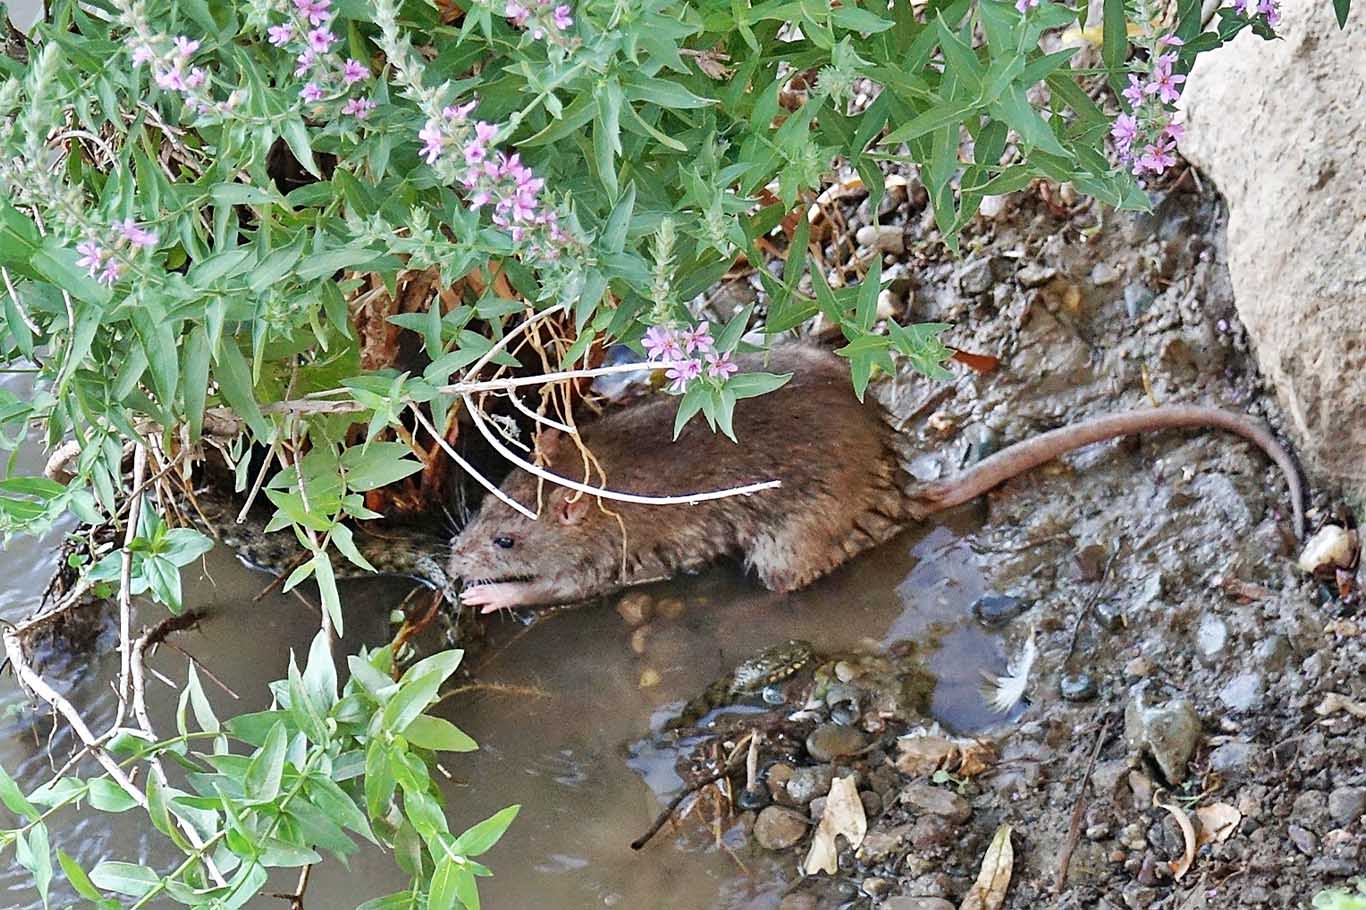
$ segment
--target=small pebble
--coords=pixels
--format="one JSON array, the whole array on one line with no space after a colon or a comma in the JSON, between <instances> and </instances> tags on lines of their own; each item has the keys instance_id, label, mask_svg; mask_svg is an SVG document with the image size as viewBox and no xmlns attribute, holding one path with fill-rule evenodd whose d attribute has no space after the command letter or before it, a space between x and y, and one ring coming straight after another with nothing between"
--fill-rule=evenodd
<instances>
[{"instance_id":1,"label":"small pebble","mask_svg":"<svg viewBox=\"0 0 1366 910\"><path fill-rule=\"evenodd\" d=\"M981 624L989 628L1001 627L1030 608L1031 602L1011 595L987 594L978 598L971 606L971 613Z\"/></svg>"},{"instance_id":2,"label":"small pebble","mask_svg":"<svg viewBox=\"0 0 1366 910\"><path fill-rule=\"evenodd\" d=\"M1318 845L1318 838L1310 831L1300 826L1291 824L1287 827L1287 834L1290 840L1301 853L1311 858L1315 856Z\"/></svg>"},{"instance_id":3,"label":"small pebble","mask_svg":"<svg viewBox=\"0 0 1366 910\"><path fill-rule=\"evenodd\" d=\"M655 606L656 611L660 617L670 621L679 619L685 612L685 604L681 599L675 598L665 598L658 601Z\"/></svg>"},{"instance_id":4,"label":"small pebble","mask_svg":"<svg viewBox=\"0 0 1366 910\"><path fill-rule=\"evenodd\" d=\"M962 293L972 295L984 293L989 290L996 280L992 273L990 261L986 259L977 259L968 263L958 273L958 284Z\"/></svg>"},{"instance_id":5,"label":"small pebble","mask_svg":"<svg viewBox=\"0 0 1366 910\"><path fill-rule=\"evenodd\" d=\"M1130 284L1125 287L1123 294L1126 313L1131 320L1136 319L1151 305L1155 298L1154 293L1144 284Z\"/></svg>"},{"instance_id":6,"label":"small pebble","mask_svg":"<svg viewBox=\"0 0 1366 910\"><path fill-rule=\"evenodd\" d=\"M1017 271L1015 276L1020 285L1025 288L1033 288L1041 286L1057 275L1057 269L1036 264L1030 264Z\"/></svg>"},{"instance_id":7,"label":"small pebble","mask_svg":"<svg viewBox=\"0 0 1366 910\"><path fill-rule=\"evenodd\" d=\"M789 848L800 842L807 832L809 826L806 818L800 813L792 809L780 806L769 806L760 812L755 822L754 829L755 839L761 847L770 850L780 850Z\"/></svg>"},{"instance_id":8,"label":"small pebble","mask_svg":"<svg viewBox=\"0 0 1366 910\"><path fill-rule=\"evenodd\" d=\"M1357 786L1355 787L1340 787L1330 792L1327 803L1327 810L1334 823L1344 829L1361 821L1366 815L1366 787Z\"/></svg>"},{"instance_id":9,"label":"small pebble","mask_svg":"<svg viewBox=\"0 0 1366 910\"><path fill-rule=\"evenodd\" d=\"M890 894L894 887L894 883L884 878L873 876L864 879L861 886L862 890L869 896L875 899L879 899Z\"/></svg>"},{"instance_id":10,"label":"small pebble","mask_svg":"<svg viewBox=\"0 0 1366 910\"><path fill-rule=\"evenodd\" d=\"M902 804L915 808L921 812L946 818L955 823L966 822L972 813L971 805L963 797L944 788L925 784L912 784L902 789L899 799Z\"/></svg>"},{"instance_id":11,"label":"small pebble","mask_svg":"<svg viewBox=\"0 0 1366 910\"><path fill-rule=\"evenodd\" d=\"M894 253L903 253L905 249L904 229L898 226L882 225L865 225L857 230L855 237L856 241L862 246L875 248L883 252Z\"/></svg>"},{"instance_id":12,"label":"small pebble","mask_svg":"<svg viewBox=\"0 0 1366 910\"><path fill-rule=\"evenodd\" d=\"M656 669L648 667L641 672L639 683L639 689L651 688L659 684L661 680L661 675Z\"/></svg>"},{"instance_id":13,"label":"small pebble","mask_svg":"<svg viewBox=\"0 0 1366 910\"><path fill-rule=\"evenodd\" d=\"M786 792L791 801L797 805L805 805L818 796L822 796L828 793L834 776L834 769L832 765L809 766L795 769L787 783Z\"/></svg>"},{"instance_id":14,"label":"small pebble","mask_svg":"<svg viewBox=\"0 0 1366 910\"><path fill-rule=\"evenodd\" d=\"M762 809L771 802L771 795L765 786L756 783L755 787L744 788L737 797L737 804L741 809L752 810Z\"/></svg>"},{"instance_id":15,"label":"small pebble","mask_svg":"<svg viewBox=\"0 0 1366 910\"><path fill-rule=\"evenodd\" d=\"M1060 681L1060 693L1065 700L1073 702L1082 702L1092 700L1097 694L1098 688L1094 677L1087 673L1065 674Z\"/></svg>"},{"instance_id":16,"label":"small pebble","mask_svg":"<svg viewBox=\"0 0 1366 910\"><path fill-rule=\"evenodd\" d=\"M1103 628L1111 632L1121 631L1127 625L1126 618L1122 605L1112 601L1106 600L1098 604L1094 610L1098 621Z\"/></svg>"},{"instance_id":17,"label":"small pebble","mask_svg":"<svg viewBox=\"0 0 1366 910\"><path fill-rule=\"evenodd\" d=\"M630 647L633 653L639 655L644 654L647 648L647 641L651 631L651 627L647 624L639 627L634 630L630 638Z\"/></svg>"},{"instance_id":18,"label":"small pebble","mask_svg":"<svg viewBox=\"0 0 1366 910\"><path fill-rule=\"evenodd\" d=\"M1301 571L1310 574L1321 568L1330 567L1350 567L1355 560L1356 548L1355 534L1337 525L1325 525L1306 542L1297 563Z\"/></svg>"},{"instance_id":19,"label":"small pebble","mask_svg":"<svg viewBox=\"0 0 1366 910\"><path fill-rule=\"evenodd\" d=\"M646 622L650 617L652 605L652 600L649 595L642 592L632 592L622 596L617 605L617 611L628 626L635 627L639 626Z\"/></svg>"},{"instance_id":20,"label":"small pebble","mask_svg":"<svg viewBox=\"0 0 1366 910\"><path fill-rule=\"evenodd\" d=\"M815 729L807 738L805 743L808 753L818 761L827 762L839 757L855 754L867 746L867 737L863 732L853 727L839 724L823 724Z\"/></svg>"},{"instance_id":21,"label":"small pebble","mask_svg":"<svg viewBox=\"0 0 1366 910\"><path fill-rule=\"evenodd\" d=\"M1127 677L1143 679L1150 675L1152 671L1152 664L1146 657L1140 656L1127 662L1124 668L1124 672Z\"/></svg>"},{"instance_id":22,"label":"small pebble","mask_svg":"<svg viewBox=\"0 0 1366 910\"><path fill-rule=\"evenodd\" d=\"M1007 197L999 195L989 195L983 197L980 202L979 213L982 217L993 220L999 218L1004 212L1006 208L1006 201Z\"/></svg>"},{"instance_id":23,"label":"small pebble","mask_svg":"<svg viewBox=\"0 0 1366 910\"><path fill-rule=\"evenodd\" d=\"M1119 279L1120 273L1106 262L1098 262L1093 267L1090 275L1090 279L1093 285L1100 286L1105 286L1113 283Z\"/></svg>"}]
</instances>

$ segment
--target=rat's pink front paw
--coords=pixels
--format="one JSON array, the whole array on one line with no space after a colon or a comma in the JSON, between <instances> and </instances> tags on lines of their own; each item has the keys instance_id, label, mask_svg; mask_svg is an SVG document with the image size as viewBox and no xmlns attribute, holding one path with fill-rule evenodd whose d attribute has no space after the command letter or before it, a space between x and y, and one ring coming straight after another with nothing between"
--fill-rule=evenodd
<instances>
[{"instance_id":1,"label":"rat's pink front paw","mask_svg":"<svg viewBox=\"0 0 1366 910\"><path fill-rule=\"evenodd\" d=\"M492 613L502 609L512 609L522 605L526 586L520 583L506 582L479 585L465 590L461 595L461 602L467 605L481 608L480 612L484 614Z\"/></svg>"}]
</instances>

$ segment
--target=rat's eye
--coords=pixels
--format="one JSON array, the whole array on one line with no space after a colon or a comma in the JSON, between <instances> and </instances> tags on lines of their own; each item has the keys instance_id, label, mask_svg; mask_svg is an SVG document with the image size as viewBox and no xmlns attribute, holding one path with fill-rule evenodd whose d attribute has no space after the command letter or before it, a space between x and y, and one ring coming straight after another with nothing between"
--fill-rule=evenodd
<instances>
[{"instance_id":1,"label":"rat's eye","mask_svg":"<svg viewBox=\"0 0 1366 910\"><path fill-rule=\"evenodd\" d=\"M514 541L512 537L506 536L498 536L493 538L493 544L497 547L503 549L511 549L514 545Z\"/></svg>"}]
</instances>

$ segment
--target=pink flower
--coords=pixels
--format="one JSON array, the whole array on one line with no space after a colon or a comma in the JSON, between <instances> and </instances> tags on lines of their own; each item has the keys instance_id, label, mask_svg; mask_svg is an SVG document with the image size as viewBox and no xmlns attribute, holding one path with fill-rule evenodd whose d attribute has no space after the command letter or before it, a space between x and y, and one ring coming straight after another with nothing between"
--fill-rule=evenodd
<instances>
[{"instance_id":1,"label":"pink flower","mask_svg":"<svg viewBox=\"0 0 1366 910\"><path fill-rule=\"evenodd\" d=\"M207 79L207 73L202 67L193 67L190 72L183 80L187 89L196 89L204 85Z\"/></svg>"},{"instance_id":2,"label":"pink flower","mask_svg":"<svg viewBox=\"0 0 1366 910\"><path fill-rule=\"evenodd\" d=\"M310 102L316 102L322 99L324 93L322 88L317 84L313 82L309 82L299 91L299 97L305 101Z\"/></svg>"},{"instance_id":3,"label":"pink flower","mask_svg":"<svg viewBox=\"0 0 1366 910\"><path fill-rule=\"evenodd\" d=\"M1183 46L1185 41L1173 34L1168 34L1159 39L1158 43L1159 47L1165 45L1170 46Z\"/></svg>"},{"instance_id":4,"label":"pink flower","mask_svg":"<svg viewBox=\"0 0 1366 910\"><path fill-rule=\"evenodd\" d=\"M1168 167L1176 164L1176 157L1172 154L1172 150L1165 142L1160 145L1150 144L1145 147L1135 166L1136 173L1141 173L1140 168L1148 170L1155 174L1160 174Z\"/></svg>"},{"instance_id":5,"label":"pink flower","mask_svg":"<svg viewBox=\"0 0 1366 910\"><path fill-rule=\"evenodd\" d=\"M76 250L80 255L76 263L78 267L87 268L89 275L94 278L105 254L96 242L88 240L77 244Z\"/></svg>"},{"instance_id":6,"label":"pink flower","mask_svg":"<svg viewBox=\"0 0 1366 910\"><path fill-rule=\"evenodd\" d=\"M1184 126L1175 122L1169 122L1163 130L1163 137L1173 143L1179 143L1184 136Z\"/></svg>"},{"instance_id":7,"label":"pink flower","mask_svg":"<svg viewBox=\"0 0 1366 910\"><path fill-rule=\"evenodd\" d=\"M714 341L709 331L709 325L704 321L693 328L684 331L680 337L687 353L691 354L695 352L706 353L712 349Z\"/></svg>"},{"instance_id":8,"label":"pink flower","mask_svg":"<svg viewBox=\"0 0 1366 910\"><path fill-rule=\"evenodd\" d=\"M154 80L158 87L168 90L180 91L185 88L184 80L181 72L177 69L160 69L155 72Z\"/></svg>"},{"instance_id":9,"label":"pink flower","mask_svg":"<svg viewBox=\"0 0 1366 910\"><path fill-rule=\"evenodd\" d=\"M1017 0L1015 5L1017 10L1022 14L1026 13L1028 9L1035 8L1039 5L1039 0Z\"/></svg>"},{"instance_id":10,"label":"pink flower","mask_svg":"<svg viewBox=\"0 0 1366 910\"><path fill-rule=\"evenodd\" d=\"M1138 131L1138 126L1136 118L1127 114L1120 114L1116 119L1110 135L1114 138L1117 148L1122 152L1127 152L1132 142L1136 138Z\"/></svg>"},{"instance_id":11,"label":"pink flower","mask_svg":"<svg viewBox=\"0 0 1366 910\"><path fill-rule=\"evenodd\" d=\"M1125 98L1132 106L1136 107L1142 103L1144 96L1144 90L1141 80L1135 74L1129 74L1128 79L1128 87L1124 89L1122 93Z\"/></svg>"},{"instance_id":12,"label":"pink flower","mask_svg":"<svg viewBox=\"0 0 1366 910\"><path fill-rule=\"evenodd\" d=\"M707 371L709 376L714 379L724 380L738 371L738 366L732 361L729 353L723 354L708 354L706 358L708 365Z\"/></svg>"},{"instance_id":13,"label":"pink flower","mask_svg":"<svg viewBox=\"0 0 1366 910\"><path fill-rule=\"evenodd\" d=\"M178 36L173 40L174 54L183 59L187 59L195 53L200 47L200 42L196 40L191 40L184 36Z\"/></svg>"},{"instance_id":14,"label":"pink flower","mask_svg":"<svg viewBox=\"0 0 1366 910\"><path fill-rule=\"evenodd\" d=\"M317 62L318 57L316 52L310 48L298 55L296 59L296 67L294 75L298 77L304 76L314 67Z\"/></svg>"},{"instance_id":15,"label":"pink flower","mask_svg":"<svg viewBox=\"0 0 1366 910\"><path fill-rule=\"evenodd\" d=\"M452 122L458 124L464 123L467 119L469 113L474 109L477 104L477 100L472 100L463 105L443 107L442 113L443 117Z\"/></svg>"},{"instance_id":16,"label":"pink flower","mask_svg":"<svg viewBox=\"0 0 1366 910\"><path fill-rule=\"evenodd\" d=\"M682 362L675 366L668 369L665 376L673 381L670 387L671 391L678 392L685 391L688 383L700 376L702 371L702 362L696 359L691 359Z\"/></svg>"},{"instance_id":17,"label":"pink flower","mask_svg":"<svg viewBox=\"0 0 1366 910\"><path fill-rule=\"evenodd\" d=\"M359 61L348 57L342 68L342 76L345 83L349 86L366 79L371 75L367 67Z\"/></svg>"},{"instance_id":18,"label":"pink flower","mask_svg":"<svg viewBox=\"0 0 1366 910\"><path fill-rule=\"evenodd\" d=\"M310 48L319 54L326 53L337 40L336 36L328 29L320 27L314 29L307 33L306 39Z\"/></svg>"},{"instance_id":19,"label":"pink flower","mask_svg":"<svg viewBox=\"0 0 1366 910\"><path fill-rule=\"evenodd\" d=\"M293 30L291 24L285 24L268 27L268 39L270 44L276 47L283 47L293 39Z\"/></svg>"},{"instance_id":20,"label":"pink flower","mask_svg":"<svg viewBox=\"0 0 1366 910\"><path fill-rule=\"evenodd\" d=\"M553 12L553 21L556 27L562 31L566 30L572 26L573 22L569 5L558 5Z\"/></svg>"},{"instance_id":21,"label":"pink flower","mask_svg":"<svg viewBox=\"0 0 1366 910\"><path fill-rule=\"evenodd\" d=\"M127 242L133 246L145 249L155 246L157 241L157 234L144 229L138 226L132 218L127 218L120 221L115 221L111 227Z\"/></svg>"},{"instance_id":22,"label":"pink flower","mask_svg":"<svg viewBox=\"0 0 1366 910\"><path fill-rule=\"evenodd\" d=\"M133 49L131 57L133 66L137 67L154 59L156 55L150 47L145 44L137 44Z\"/></svg>"},{"instance_id":23,"label":"pink flower","mask_svg":"<svg viewBox=\"0 0 1366 910\"><path fill-rule=\"evenodd\" d=\"M475 134L476 140L482 143L490 141L496 137L498 130L496 126L487 122L480 121L475 124Z\"/></svg>"},{"instance_id":24,"label":"pink flower","mask_svg":"<svg viewBox=\"0 0 1366 910\"><path fill-rule=\"evenodd\" d=\"M1153 72L1153 79L1144 90L1148 95L1157 94L1164 103L1173 103L1181 96L1178 86L1186 80L1186 76L1174 75L1171 71L1171 67L1176 61L1176 54L1162 54L1158 59Z\"/></svg>"},{"instance_id":25,"label":"pink flower","mask_svg":"<svg viewBox=\"0 0 1366 910\"><path fill-rule=\"evenodd\" d=\"M429 165L434 164L444 151L445 137L437 121L429 119L417 136L425 143L420 154Z\"/></svg>"},{"instance_id":26,"label":"pink flower","mask_svg":"<svg viewBox=\"0 0 1366 910\"><path fill-rule=\"evenodd\" d=\"M642 343L650 361L678 359L682 353L679 340L675 332L667 328L659 326L652 326L645 333Z\"/></svg>"},{"instance_id":27,"label":"pink flower","mask_svg":"<svg viewBox=\"0 0 1366 910\"><path fill-rule=\"evenodd\" d=\"M1234 0L1233 7L1236 12L1241 15L1246 15L1248 0Z\"/></svg>"},{"instance_id":28,"label":"pink flower","mask_svg":"<svg viewBox=\"0 0 1366 910\"><path fill-rule=\"evenodd\" d=\"M342 109L342 114L354 116L358 120L365 120L376 107L376 102L367 98L362 98L349 99Z\"/></svg>"},{"instance_id":29,"label":"pink flower","mask_svg":"<svg viewBox=\"0 0 1366 910\"><path fill-rule=\"evenodd\" d=\"M1265 16L1268 24L1273 27L1279 24L1281 19L1281 15L1275 0L1259 0L1256 9L1257 13Z\"/></svg>"},{"instance_id":30,"label":"pink flower","mask_svg":"<svg viewBox=\"0 0 1366 910\"><path fill-rule=\"evenodd\" d=\"M485 160L487 154L487 150L482 144L477 141L471 141L463 148L463 154L466 164L473 166Z\"/></svg>"},{"instance_id":31,"label":"pink flower","mask_svg":"<svg viewBox=\"0 0 1366 910\"><path fill-rule=\"evenodd\" d=\"M103 268L97 279L102 285L111 286L120 278L122 267L118 261L111 257L105 263Z\"/></svg>"},{"instance_id":32,"label":"pink flower","mask_svg":"<svg viewBox=\"0 0 1366 910\"><path fill-rule=\"evenodd\" d=\"M530 10L513 0L509 0L505 12L505 16L515 25L519 27L524 26L530 15Z\"/></svg>"},{"instance_id":33,"label":"pink flower","mask_svg":"<svg viewBox=\"0 0 1366 910\"><path fill-rule=\"evenodd\" d=\"M324 23L329 17L328 9L331 4L331 0L294 0L295 7L301 15L307 18L310 24L318 26Z\"/></svg>"}]
</instances>

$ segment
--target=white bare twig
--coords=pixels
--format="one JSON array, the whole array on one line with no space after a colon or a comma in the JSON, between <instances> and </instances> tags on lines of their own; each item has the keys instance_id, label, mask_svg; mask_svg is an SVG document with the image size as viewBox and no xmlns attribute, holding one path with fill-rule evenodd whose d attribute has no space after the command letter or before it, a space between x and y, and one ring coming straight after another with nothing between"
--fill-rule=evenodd
<instances>
[{"instance_id":1,"label":"white bare twig","mask_svg":"<svg viewBox=\"0 0 1366 910\"><path fill-rule=\"evenodd\" d=\"M517 410L536 422L550 427L570 435L578 435L575 428L534 411L527 406L514 391L509 390L507 396Z\"/></svg>"},{"instance_id":2,"label":"white bare twig","mask_svg":"<svg viewBox=\"0 0 1366 910\"><path fill-rule=\"evenodd\" d=\"M117 728L121 725L127 709L131 686L132 641L131 634L131 583L132 555L131 544L137 535L147 462L146 447L139 443L134 449L133 488L121 554L120 585L118 596L120 639L120 672L118 688L118 705L115 719L110 728Z\"/></svg>"},{"instance_id":3,"label":"white bare twig","mask_svg":"<svg viewBox=\"0 0 1366 910\"><path fill-rule=\"evenodd\" d=\"M537 516L535 512L513 499L501 490L456 451L437 430L416 405L411 405L410 409L418 423L422 425L446 453L451 458L490 493L504 502L512 508L531 519L535 520Z\"/></svg>"}]
</instances>

